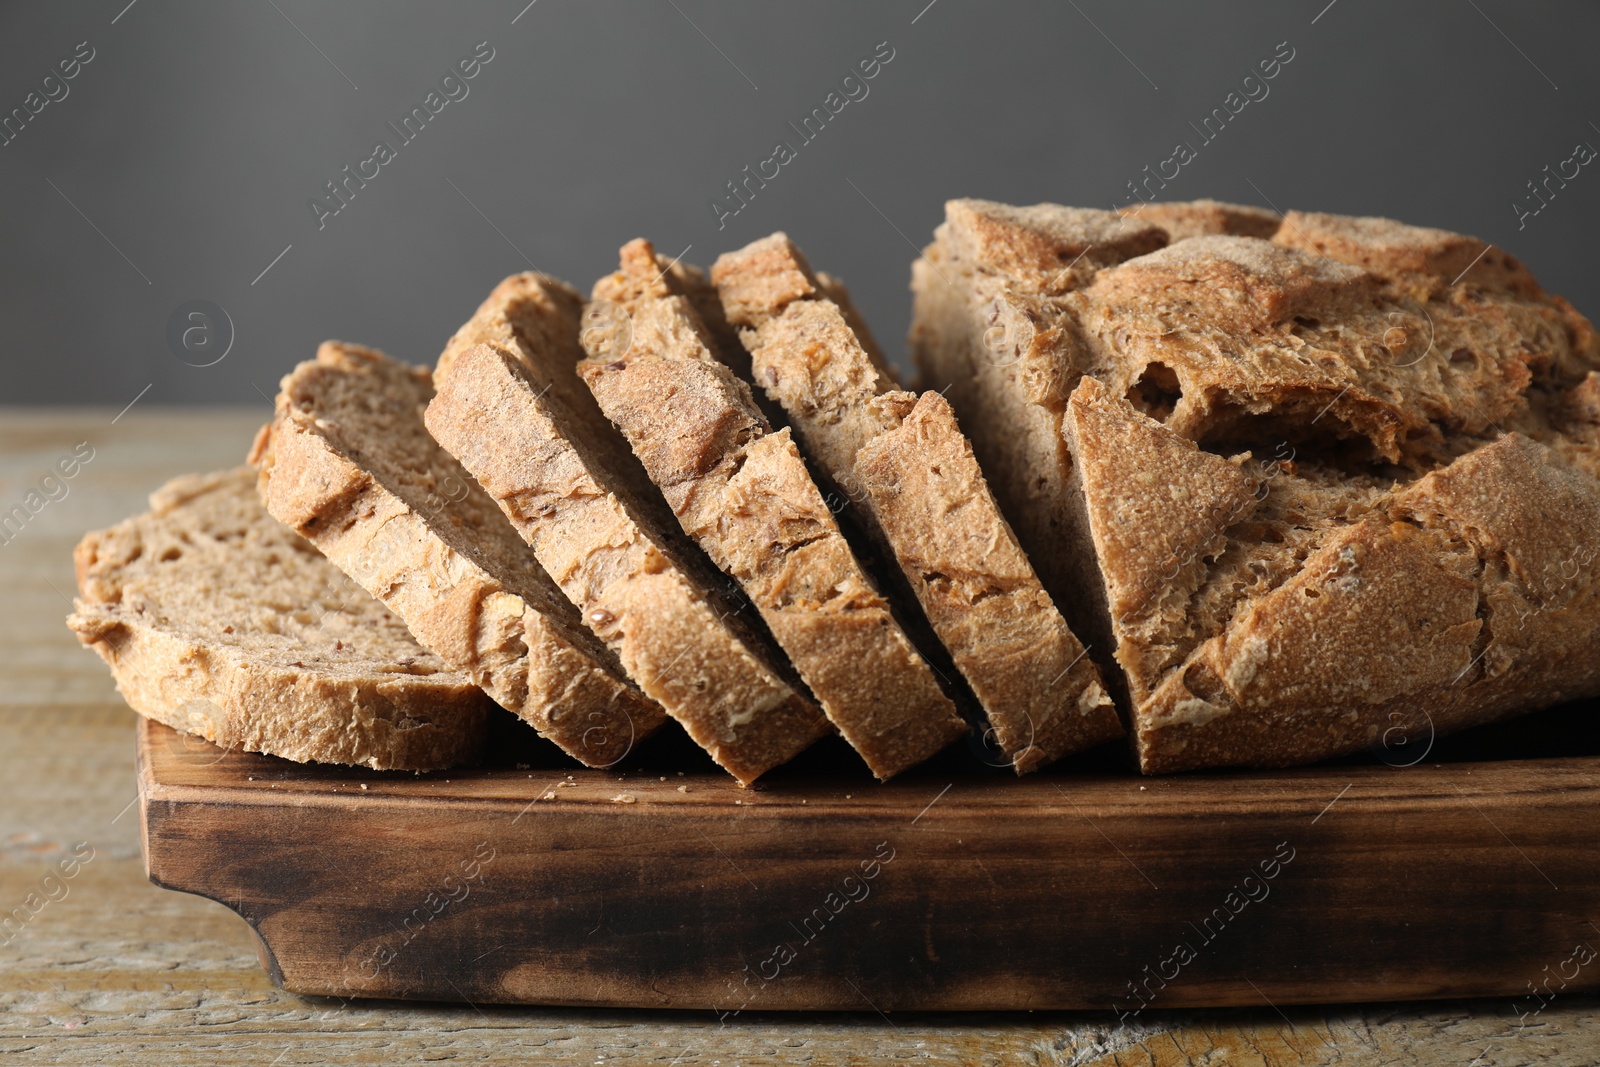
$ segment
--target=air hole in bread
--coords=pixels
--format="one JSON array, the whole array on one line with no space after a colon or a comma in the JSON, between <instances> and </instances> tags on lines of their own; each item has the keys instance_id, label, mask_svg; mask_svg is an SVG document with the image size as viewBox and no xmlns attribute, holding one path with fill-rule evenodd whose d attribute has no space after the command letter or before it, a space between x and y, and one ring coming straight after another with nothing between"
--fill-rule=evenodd
<instances>
[{"instance_id":1,"label":"air hole in bread","mask_svg":"<svg viewBox=\"0 0 1600 1067\"><path fill-rule=\"evenodd\" d=\"M1186 668L1183 675L1184 686L1196 697L1211 703L1225 706L1230 703L1226 689L1221 680L1210 668L1201 663L1194 663Z\"/></svg>"},{"instance_id":2,"label":"air hole in bread","mask_svg":"<svg viewBox=\"0 0 1600 1067\"><path fill-rule=\"evenodd\" d=\"M158 557L158 561L163 562L169 562L174 561L180 558L182 554L180 549L175 546L169 546L161 552Z\"/></svg>"},{"instance_id":3,"label":"air hole in bread","mask_svg":"<svg viewBox=\"0 0 1600 1067\"><path fill-rule=\"evenodd\" d=\"M1202 449L1227 458L1247 450L1262 464L1288 460L1299 465L1309 460L1348 474L1370 471L1384 459L1362 432L1346 423L1320 395L1284 402L1272 411L1252 412L1223 400L1205 415L1204 423L1191 430Z\"/></svg>"},{"instance_id":4,"label":"air hole in bread","mask_svg":"<svg viewBox=\"0 0 1600 1067\"><path fill-rule=\"evenodd\" d=\"M1127 398L1131 404L1149 416L1163 422L1171 416L1182 396L1181 384L1176 373L1168 366L1159 362L1152 362L1145 367L1137 380L1128 392Z\"/></svg>"}]
</instances>

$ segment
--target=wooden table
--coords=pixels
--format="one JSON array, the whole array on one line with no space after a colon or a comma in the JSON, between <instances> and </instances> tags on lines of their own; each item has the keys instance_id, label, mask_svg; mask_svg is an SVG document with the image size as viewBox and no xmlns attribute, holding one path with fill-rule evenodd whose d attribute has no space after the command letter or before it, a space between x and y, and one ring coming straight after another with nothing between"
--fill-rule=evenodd
<instances>
[{"instance_id":1,"label":"wooden table","mask_svg":"<svg viewBox=\"0 0 1600 1067\"><path fill-rule=\"evenodd\" d=\"M10 940L0 932L0 1064L248 1064L259 1067L320 1063L392 1064L425 1061L710 1064L931 1062L1099 1065L1388 1063L1473 1065L1600 1064L1600 998L1559 997L1521 1025L1510 1000L1148 1013L1124 1027L1109 1013L921 1015L747 1013L723 1026L710 1012L687 1014L337 1002L298 997L275 990L258 965L250 931L233 913L210 901L156 889L146 881L134 816L133 714L121 703L97 657L80 648L62 623L74 583L69 550L81 533L143 509L145 494L170 475L238 463L267 410L265 404L253 409L182 411L136 408L113 422L115 410L0 411L0 512L22 502L59 459L87 441L95 456L9 542L0 544L0 820L0 918L40 890L55 861L86 841L94 856Z\"/></svg>"}]
</instances>

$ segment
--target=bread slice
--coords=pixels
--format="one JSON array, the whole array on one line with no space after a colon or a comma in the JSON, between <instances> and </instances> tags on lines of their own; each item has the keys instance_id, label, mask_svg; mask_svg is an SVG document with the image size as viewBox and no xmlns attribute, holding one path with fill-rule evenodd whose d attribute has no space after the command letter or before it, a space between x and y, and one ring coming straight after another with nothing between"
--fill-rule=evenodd
<instances>
[{"instance_id":1,"label":"bread slice","mask_svg":"<svg viewBox=\"0 0 1600 1067\"><path fill-rule=\"evenodd\" d=\"M937 393L914 394L896 389L884 362L873 359L844 314L785 235L776 234L718 259L712 273L727 314L752 354L754 378L787 412L804 451L830 477L856 497L868 527L890 547L926 616L989 718L997 742L1020 774L1066 754L1121 735L1121 727L1097 669L1045 591L998 506L947 402Z\"/></svg>"},{"instance_id":2,"label":"bread slice","mask_svg":"<svg viewBox=\"0 0 1600 1067\"><path fill-rule=\"evenodd\" d=\"M1067 481L1072 467L1061 434L1061 415L1079 374L1072 354L1073 328L1058 299L1105 266L1161 248L1168 242L1164 231L1154 225L1100 211L1043 205L1020 208L979 200L956 200L946 204L946 220L913 268L914 309L909 344L924 387L937 389L949 400L996 497L1049 594L1080 633L1088 634L1092 658L1099 658L1109 684L1119 685L1109 646L1091 632L1098 615L1080 602L1084 595L1075 571Z\"/></svg>"},{"instance_id":3,"label":"bread slice","mask_svg":"<svg viewBox=\"0 0 1600 1067\"><path fill-rule=\"evenodd\" d=\"M1059 448L1054 466L1026 465L995 440L996 466L1016 491L1048 481L1063 580L1080 591L1068 618L1101 647L1115 647L1141 767L1151 773L1227 764L1284 765L1353 752L1395 734L1417 739L1596 691L1600 673L1575 651L1600 631L1600 597L1580 571L1599 551L1600 340L1566 302L1545 295L1518 262L1472 238L1380 220L1289 212L1270 239L1204 231L1143 255L1113 255L1044 281L1043 263L1084 254L1087 230L1112 223L1072 208L1013 209L952 203L925 266L913 268L918 301L912 341L923 370L971 412L1031 411L1033 461ZM1021 375L986 368L984 330L1020 321ZM1032 392L1027 372L1049 369L1052 389ZM1059 438L1047 433L1061 397Z\"/></svg>"},{"instance_id":4,"label":"bread slice","mask_svg":"<svg viewBox=\"0 0 1600 1067\"><path fill-rule=\"evenodd\" d=\"M664 721L663 711L629 682L616 658L586 630L574 610L482 489L430 436L422 424L422 410L433 394L428 370L398 363L375 350L330 341L283 379L273 422L258 440L251 460L260 466L260 493L270 513L314 543L330 560L402 618L416 638L573 757L590 766L611 766Z\"/></svg>"},{"instance_id":5,"label":"bread slice","mask_svg":"<svg viewBox=\"0 0 1600 1067\"><path fill-rule=\"evenodd\" d=\"M433 770L475 760L485 741L492 704L475 684L416 643L399 619L347 579L308 543L269 517L256 495L254 471L240 469L174 478L151 495L149 512L84 537L74 552L80 596L68 621L76 636L109 664L121 694L138 713L221 746L297 760L368 766L377 769Z\"/></svg>"},{"instance_id":6,"label":"bread slice","mask_svg":"<svg viewBox=\"0 0 1600 1067\"><path fill-rule=\"evenodd\" d=\"M829 724L741 596L683 537L662 499L577 375L581 298L571 287L539 275L523 273L504 280L452 339L440 361L437 395L427 408L426 425L487 490L597 635L614 649L631 676L718 762L744 784L791 758L829 731Z\"/></svg>"},{"instance_id":7,"label":"bread slice","mask_svg":"<svg viewBox=\"0 0 1600 1067\"><path fill-rule=\"evenodd\" d=\"M938 752L964 732L965 724L852 551L785 427L773 433L746 384L712 352L716 342L696 310L717 303L715 291L700 272L667 263L647 241L635 240L622 248L620 269L596 283L581 339L588 357L577 368L605 415L620 429L686 532L723 571L738 580L828 717L879 778L884 780Z\"/></svg>"}]
</instances>

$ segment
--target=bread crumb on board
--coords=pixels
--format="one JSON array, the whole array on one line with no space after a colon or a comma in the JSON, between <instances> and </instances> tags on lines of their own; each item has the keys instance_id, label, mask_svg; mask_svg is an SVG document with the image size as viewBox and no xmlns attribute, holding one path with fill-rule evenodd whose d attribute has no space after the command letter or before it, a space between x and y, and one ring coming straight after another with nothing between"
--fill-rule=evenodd
<instances>
[{"instance_id":1,"label":"bread crumb on board","mask_svg":"<svg viewBox=\"0 0 1600 1067\"><path fill-rule=\"evenodd\" d=\"M631 804L636 802L636 797L628 793L621 793L611 798L612 803L622 803Z\"/></svg>"}]
</instances>

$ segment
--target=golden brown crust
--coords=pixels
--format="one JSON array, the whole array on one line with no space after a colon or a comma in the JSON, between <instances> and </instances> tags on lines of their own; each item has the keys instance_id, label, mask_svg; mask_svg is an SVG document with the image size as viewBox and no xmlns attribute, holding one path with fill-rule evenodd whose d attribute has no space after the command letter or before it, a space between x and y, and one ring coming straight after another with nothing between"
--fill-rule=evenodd
<instances>
[{"instance_id":1,"label":"golden brown crust","mask_svg":"<svg viewBox=\"0 0 1600 1067\"><path fill-rule=\"evenodd\" d=\"M1031 287L1048 292L1068 291L1099 268L1157 250L1168 242L1163 229L1145 220L1092 209L1072 208L1045 203L1022 208L984 200L962 199L946 203L946 256L984 273L1025 279Z\"/></svg>"},{"instance_id":2,"label":"golden brown crust","mask_svg":"<svg viewBox=\"0 0 1600 1067\"><path fill-rule=\"evenodd\" d=\"M807 454L832 480L858 498L865 527L885 542L936 632L987 714L1002 750L1020 773L1121 732L1095 668L1054 607L1004 519L948 406L935 394L916 395L896 390L886 367L876 363L854 334L845 315L785 235L779 233L719 259L712 272L730 318L752 354L755 381L783 405Z\"/></svg>"},{"instance_id":3,"label":"golden brown crust","mask_svg":"<svg viewBox=\"0 0 1600 1067\"><path fill-rule=\"evenodd\" d=\"M1274 242L1356 266L1407 286L1417 295L1426 296L1456 283L1536 299L1545 295L1527 267L1506 252L1491 247L1479 239L1438 229L1413 226L1382 218L1290 211L1274 237Z\"/></svg>"},{"instance_id":4,"label":"golden brown crust","mask_svg":"<svg viewBox=\"0 0 1600 1067\"><path fill-rule=\"evenodd\" d=\"M1600 691L1600 666L1586 653L1600 632L1600 589L1580 579L1600 551L1594 532L1600 519L1600 485L1545 446L1512 433L1393 493L1381 510L1332 534L1293 579L1258 600L1168 676L1141 718L1140 755L1147 770L1177 770L1220 763L1287 764L1363 748L1396 724L1418 739Z\"/></svg>"},{"instance_id":5,"label":"golden brown crust","mask_svg":"<svg viewBox=\"0 0 1600 1067\"><path fill-rule=\"evenodd\" d=\"M269 517L256 495L254 471L241 469L174 478L151 495L149 512L84 537L74 552L80 595L67 624L106 661L127 703L143 715L221 746L306 761L362 765L378 769L435 770L474 760L485 742L492 703L475 684L416 643L400 620L348 580L310 545Z\"/></svg>"},{"instance_id":6,"label":"golden brown crust","mask_svg":"<svg viewBox=\"0 0 1600 1067\"><path fill-rule=\"evenodd\" d=\"M1253 206L1232 204L1209 199L1185 202L1154 202L1131 205L1118 211L1121 216L1160 227L1166 234L1169 243L1204 235L1228 235L1272 238L1283 220L1275 211Z\"/></svg>"},{"instance_id":7,"label":"golden brown crust","mask_svg":"<svg viewBox=\"0 0 1600 1067\"><path fill-rule=\"evenodd\" d=\"M719 609L709 598L720 590L733 593L678 532L676 521L578 377L580 304L573 290L544 276L524 274L504 280L452 340L438 376L438 393L425 412L428 428L489 492L593 631L615 651L631 677L728 771L745 783L799 753L829 729L827 722L770 640L739 616L743 600L730 594L731 609ZM691 469L705 462L705 441L678 455Z\"/></svg>"},{"instance_id":8,"label":"golden brown crust","mask_svg":"<svg viewBox=\"0 0 1600 1067\"><path fill-rule=\"evenodd\" d=\"M373 350L330 342L283 380L269 439L259 449L261 499L274 516L312 541L327 557L402 618L418 639L575 758L592 766L609 766L663 722L661 709L628 683L614 657L586 631L572 608L476 483L427 434L419 416L432 391L427 370L397 363Z\"/></svg>"},{"instance_id":9,"label":"golden brown crust","mask_svg":"<svg viewBox=\"0 0 1600 1067\"><path fill-rule=\"evenodd\" d=\"M926 662L921 659L850 548L785 428L772 434L747 385L713 354L714 339L697 312L717 299L701 278L671 271L647 241L635 240L622 248L620 269L596 283L583 342L590 357L577 366L604 413L621 430L687 533L723 571L737 579L831 721L882 780L935 754L962 728Z\"/></svg>"}]
</instances>

